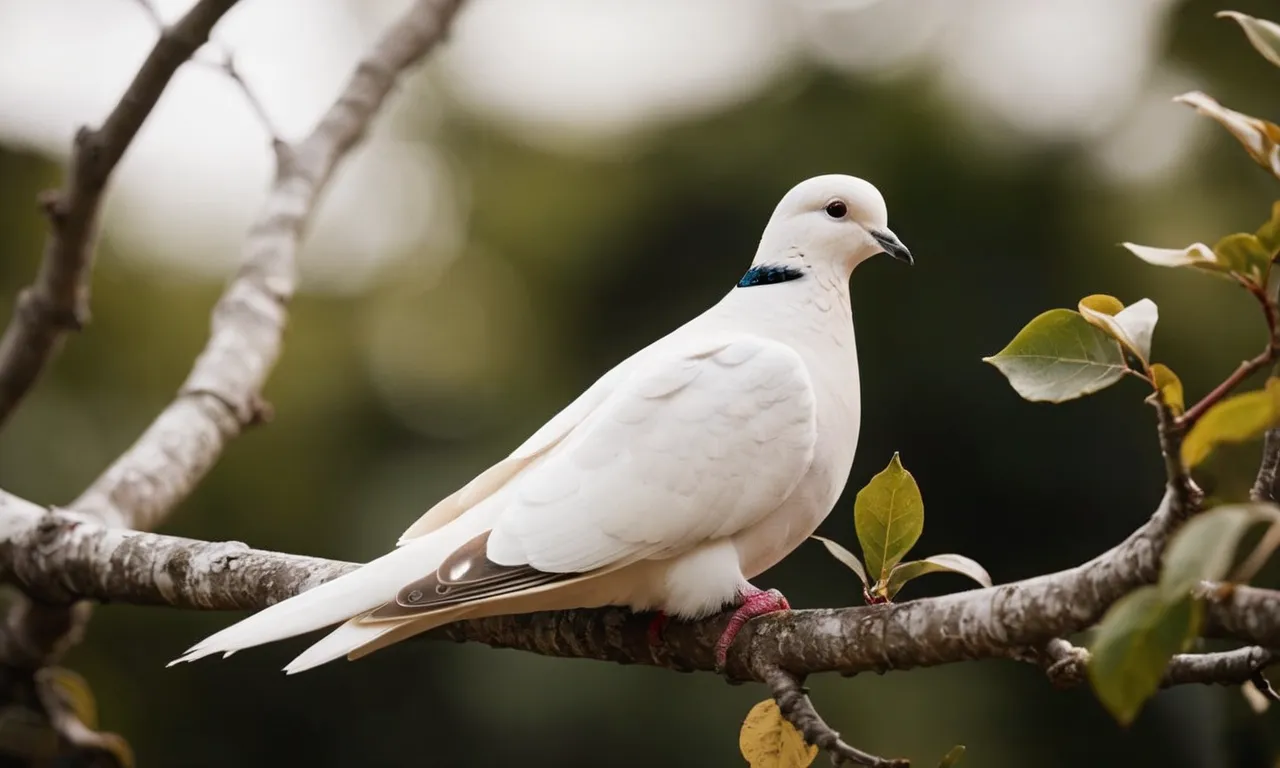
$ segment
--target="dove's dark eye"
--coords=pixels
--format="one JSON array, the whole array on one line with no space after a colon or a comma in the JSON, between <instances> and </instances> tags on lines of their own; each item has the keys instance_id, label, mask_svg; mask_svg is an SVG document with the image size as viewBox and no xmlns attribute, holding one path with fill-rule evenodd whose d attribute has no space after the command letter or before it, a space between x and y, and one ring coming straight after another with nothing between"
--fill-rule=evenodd
<instances>
[{"instance_id":1,"label":"dove's dark eye","mask_svg":"<svg viewBox=\"0 0 1280 768\"><path fill-rule=\"evenodd\" d=\"M847 207L845 203L839 200L835 200L828 203L825 208L827 215L834 219L842 219L847 213Z\"/></svg>"}]
</instances>

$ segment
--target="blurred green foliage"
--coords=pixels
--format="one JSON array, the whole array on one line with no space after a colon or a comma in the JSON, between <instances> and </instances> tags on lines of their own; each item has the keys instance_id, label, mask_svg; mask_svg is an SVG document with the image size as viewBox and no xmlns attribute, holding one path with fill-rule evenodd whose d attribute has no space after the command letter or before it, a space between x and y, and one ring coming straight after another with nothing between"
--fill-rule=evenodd
<instances>
[{"instance_id":1,"label":"blurred green foliage","mask_svg":"<svg viewBox=\"0 0 1280 768\"><path fill-rule=\"evenodd\" d=\"M981 357L1001 347L1032 315L1100 291L1130 302L1149 296L1161 306L1158 356L1180 374L1192 401L1256 349L1263 336L1250 299L1228 283L1143 264L1116 245L1251 231L1280 192L1223 131L1207 131L1196 161L1157 185L1115 186L1083 170L1084 147L1065 142L1002 152L1002 142L964 129L927 79L862 80L799 68L758 98L711 117L650 132L613 154L586 157L533 150L511 130L448 109L430 139L462 174L470 200L466 246L439 273L438 254L406 254L359 297L302 293L293 304L285 355L266 390L276 420L240 438L164 531L343 559L368 559L385 550L416 515L505 453L615 362L718 300L744 270L776 198L798 180L817 173L848 172L873 180L888 199L894 228L918 258L913 270L873 259L851 281L866 407L850 489L821 532L848 543L853 496L896 450L907 456L932 513L920 547L973 556L998 583L1075 565L1118 541L1149 515L1161 496L1163 475L1150 408L1127 386L1054 407L1022 401ZM128 736L142 766L664 765L672 768L742 765L734 740L759 687L729 687L715 678L461 646L410 643L287 679L278 671L311 637L169 670L163 664L235 616L109 606L98 611L86 642L67 660L94 685L102 728ZM1270 767L1280 746L1279 715L1253 716L1234 688L1185 688L1159 693L1127 730L1116 725L1087 688L1057 692L1031 666L984 662L847 680L828 675L809 681L824 716L858 747L927 763L962 742L968 764L990 768L1091 766ZM91 327L71 342L0 438L0 487L43 503L66 503L133 439L171 397L206 337L209 308L222 287L127 260L108 232L99 252ZM1280 81L1208 2L1186 2L1175 13L1165 52L1223 102L1266 118ZM59 177L50 161L0 146L0 317L35 271L43 230L33 197ZM762 578L799 608L860 603L859 584L812 542ZM1214 498L1239 498L1251 480L1256 445L1221 448L1203 466ZM946 575L909 584L899 599L969 587L963 577ZM1237 9L1268 16L1260 0Z\"/></svg>"}]
</instances>

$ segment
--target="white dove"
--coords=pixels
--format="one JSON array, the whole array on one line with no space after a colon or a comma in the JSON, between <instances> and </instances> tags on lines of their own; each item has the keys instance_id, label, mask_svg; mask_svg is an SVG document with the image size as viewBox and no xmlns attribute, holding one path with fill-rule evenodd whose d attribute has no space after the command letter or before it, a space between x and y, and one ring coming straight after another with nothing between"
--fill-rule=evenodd
<instances>
[{"instance_id":1,"label":"white dove","mask_svg":"<svg viewBox=\"0 0 1280 768\"><path fill-rule=\"evenodd\" d=\"M730 644L746 620L790 606L777 590L762 591L749 582L801 544L833 509L851 470L860 424L860 384L848 283L855 266L881 252L912 265L912 254L887 227L886 202L872 183L846 175L824 175L804 180L783 196L764 230L751 268L717 305L618 364L501 461L431 508L403 534L396 549L356 570L260 611L194 645L175 663L256 646L346 621L284 667L291 674L343 657L354 659L445 623L488 616L613 605L658 612L655 628L669 617L696 620L735 604L737 608L715 651L721 669Z\"/></svg>"}]
</instances>

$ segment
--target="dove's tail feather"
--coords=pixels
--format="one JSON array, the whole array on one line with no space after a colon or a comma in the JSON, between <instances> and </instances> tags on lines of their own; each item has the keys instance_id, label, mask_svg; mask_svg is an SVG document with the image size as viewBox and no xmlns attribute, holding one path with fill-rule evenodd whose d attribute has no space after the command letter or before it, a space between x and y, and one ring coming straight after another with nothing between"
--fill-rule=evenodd
<instances>
[{"instance_id":1,"label":"dove's tail feather","mask_svg":"<svg viewBox=\"0 0 1280 768\"><path fill-rule=\"evenodd\" d=\"M415 539L345 575L301 593L252 615L212 635L191 647L184 655L169 664L191 661L216 653L225 654L302 634L341 622L374 609L386 602L404 585L432 571L462 541L474 534L469 529L476 526L448 525L434 533Z\"/></svg>"},{"instance_id":2,"label":"dove's tail feather","mask_svg":"<svg viewBox=\"0 0 1280 768\"><path fill-rule=\"evenodd\" d=\"M368 620L369 610L352 618L304 651L283 669L289 674L305 671L345 656L352 661L413 636L456 621L571 607L585 608L626 601L614 587L614 580L604 578L621 569L623 563L570 580L541 585L514 593L481 599L462 605L442 608L399 620Z\"/></svg>"},{"instance_id":3,"label":"dove's tail feather","mask_svg":"<svg viewBox=\"0 0 1280 768\"><path fill-rule=\"evenodd\" d=\"M345 656L354 660L420 633L465 617L468 610L464 607L443 610L422 616L403 620L360 623L366 614L351 619L314 644L283 668L288 675L308 670Z\"/></svg>"}]
</instances>

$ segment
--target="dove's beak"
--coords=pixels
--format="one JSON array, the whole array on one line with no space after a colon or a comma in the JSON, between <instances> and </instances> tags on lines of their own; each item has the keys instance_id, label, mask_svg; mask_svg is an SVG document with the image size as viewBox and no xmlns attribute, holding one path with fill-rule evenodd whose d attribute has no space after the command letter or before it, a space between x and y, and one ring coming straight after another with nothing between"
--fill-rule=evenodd
<instances>
[{"instance_id":1,"label":"dove's beak","mask_svg":"<svg viewBox=\"0 0 1280 768\"><path fill-rule=\"evenodd\" d=\"M893 232L886 228L868 230L870 234L889 256L913 266L914 260L909 250Z\"/></svg>"}]
</instances>

